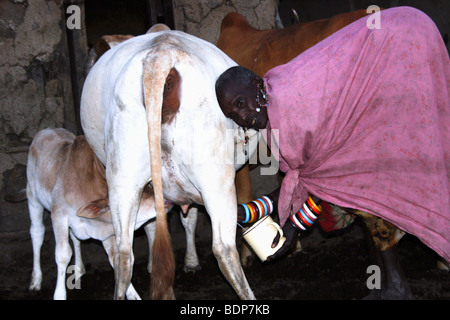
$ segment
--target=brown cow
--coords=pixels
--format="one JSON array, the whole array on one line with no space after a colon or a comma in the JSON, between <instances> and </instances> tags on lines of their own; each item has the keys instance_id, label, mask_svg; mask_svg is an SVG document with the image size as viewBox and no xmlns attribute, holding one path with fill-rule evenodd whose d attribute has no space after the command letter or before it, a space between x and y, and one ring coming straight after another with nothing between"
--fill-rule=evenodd
<instances>
[{"instance_id":1,"label":"brown cow","mask_svg":"<svg viewBox=\"0 0 450 320\"><path fill-rule=\"evenodd\" d=\"M221 26L221 30L217 46L241 66L248 68L261 77L269 70L279 65L284 64L296 57L301 53L347 25L367 15L366 10L358 10L353 12L339 14L330 18L297 24L281 29L260 30L253 28L241 14L234 12L227 14L223 20Z\"/></svg>"}]
</instances>

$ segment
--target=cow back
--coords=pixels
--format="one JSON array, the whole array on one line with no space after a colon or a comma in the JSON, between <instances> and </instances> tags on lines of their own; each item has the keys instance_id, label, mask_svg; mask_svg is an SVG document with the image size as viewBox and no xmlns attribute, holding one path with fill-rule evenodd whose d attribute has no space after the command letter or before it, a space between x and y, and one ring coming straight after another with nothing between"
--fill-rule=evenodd
<instances>
[{"instance_id":1,"label":"cow back","mask_svg":"<svg viewBox=\"0 0 450 320\"><path fill-rule=\"evenodd\" d=\"M62 174L65 161L70 152L70 148L75 138L73 134L64 129L44 129L36 134L30 146L27 165L28 197L32 194L38 199L47 210L51 211L52 201L52 194L59 176Z\"/></svg>"},{"instance_id":2,"label":"cow back","mask_svg":"<svg viewBox=\"0 0 450 320\"><path fill-rule=\"evenodd\" d=\"M279 65L287 63L298 55L347 25L367 15L366 10L357 10L357 11L336 15L331 18L296 24L283 29L263 30L256 29L249 25L245 18L241 15L234 12L227 15L222 22L221 31L217 45L222 50L238 64L251 70L261 77L269 70Z\"/></svg>"}]
</instances>

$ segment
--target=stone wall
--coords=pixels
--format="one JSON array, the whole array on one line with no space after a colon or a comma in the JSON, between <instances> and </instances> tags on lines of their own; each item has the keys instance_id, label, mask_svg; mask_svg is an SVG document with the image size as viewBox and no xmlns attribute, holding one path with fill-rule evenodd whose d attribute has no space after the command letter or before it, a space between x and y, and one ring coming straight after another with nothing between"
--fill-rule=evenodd
<instances>
[{"instance_id":1,"label":"stone wall","mask_svg":"<svg viewBox=\"0 0 450 320\"><path fill-rule=\"evenodd\" d=\"M260 29L271 29L275 27L275 21L277 4L277 0L250 0L246 1L234 0L199 0L195 1L185 0L173 0L175 29L186 32L213 43L216 44L218 39L222 20L226 14L233 11L238 12L245 16L251 25Z\"/></svg>"},{"instance_id":2,"label":"stone wall","mask_svg":"<svg viewBox=\"0 0 450 320\"><path fill-rule=\"evenodd\" d=\"M5 191L15 192L25 187L26 183L25 172L29 145L37 132L47 127L64 127L76 134L77 128L74 93L73 84L83 80L76 76L72 80L71 69L71 56L67 38L68 34L73 37L66 28L66 20L65 7L75 0L0 0L0 275L5 268L30 271L32 261L29 231L30 221L28 213L27 202L11 203L4 200ZM43 218L46 229L46 243L53 238L50 217L47 213ZM83 52L87 50L87 46L81 43L75 52ZM47 252L51 253L55 249L52 243ZM72 39L73 44L78 39Z\"/></svg>"},{"instance_id":3,"label":"stone wall","mask_svg":"<svg viewBox=\"0 0 450 320\"><path fill-rule=\"evenodd\" d=\"M66 38L63 5L61 0L17 0L11 1L1 0L0 5L0 155L0 190L4 187L3 173L11 169L17 164L26 164L26 152L31 141L37 131L47 127L65 127L72 131L75 131L75 119L70 72L70 64Z\"/></svg>"}]
</instances>

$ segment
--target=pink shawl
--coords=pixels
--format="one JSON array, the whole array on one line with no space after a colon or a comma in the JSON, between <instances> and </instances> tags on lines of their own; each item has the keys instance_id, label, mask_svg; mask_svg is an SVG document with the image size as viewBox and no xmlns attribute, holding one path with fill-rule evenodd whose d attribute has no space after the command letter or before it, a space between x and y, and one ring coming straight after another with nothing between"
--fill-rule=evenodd
<instances>
[{"instance_id":1,"label":"pink shawl","mask_svg":"<svg viewBox=\"0 0 450 320\"><path fill-rule=\"evenodd\" d=\"M449 191L450 155L450 63L448 54L438 30L428 16L413 8L401 7L381 11L381 29L369 29L366 24L367 18L358 20L306 51L290 62L270 70L264 77L269 97L269 129L279 129L280 169L286 173L280 193L279 210L281 222L283 225L291 212L297 211L306 199L308 192L336 205L363 210L387 220L406 232L414 235L450 262L450 195Z\"/></svg>"}]
</instances>

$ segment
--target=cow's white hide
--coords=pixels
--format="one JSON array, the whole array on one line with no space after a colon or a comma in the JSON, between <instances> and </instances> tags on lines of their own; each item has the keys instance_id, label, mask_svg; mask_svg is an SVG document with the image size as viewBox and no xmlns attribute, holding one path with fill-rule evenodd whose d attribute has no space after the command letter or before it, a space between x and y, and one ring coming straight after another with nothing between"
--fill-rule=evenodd
<instances>
[{"instance_id":1,"label":"cow's white hide","mask_svg":"<svg viewBox=\"0 0 450 320\"><path fill-rule=\"evenodd\" d=\"M181 75L181 93L180 106L172 121L161 125L161 168L164 198L178 204L199 203L205 206L211 218L213 233L213 250L221 270L241 298L250 299L254 298L240 264L235 244L237 208L234 181L235 171L241 164L235 164L235 145L227 131L235 129L235 124L223 115L215 96L215 81L222 72L236 64L212 44L179 31L162 31L133 38L118 45L104 54L90 71L84 86L81 104L81 121L85 135L101 162L105 164L111 210L119 252L115 259L116 285L115 297L121 300L130 281L133 258L131 248L133 237L133 231L140 195L146 183L153 179L156 194L158 189L150 171L150 155L146 109L153 112L162 105L145 105L144 101L161 101L163 85L171 66ZM144 76L154 80L159 85L144 91ZM150 138L159 133L156 126L151 128ZM144 65L148 73L144 74Z\"/></svg>"}]
</instances>

